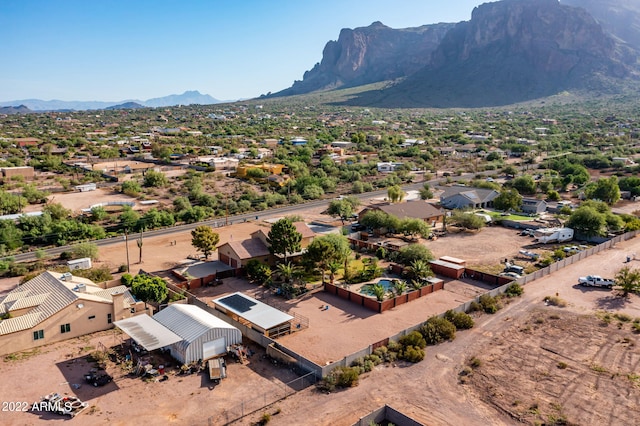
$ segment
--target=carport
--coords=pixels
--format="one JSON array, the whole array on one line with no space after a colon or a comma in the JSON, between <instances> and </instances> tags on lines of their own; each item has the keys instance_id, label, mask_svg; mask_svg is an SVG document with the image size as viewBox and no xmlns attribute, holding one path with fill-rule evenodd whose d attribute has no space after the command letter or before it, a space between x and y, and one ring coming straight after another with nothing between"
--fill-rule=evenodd
<instances>
[{"instance_id":1,"label":"carport","mask_svg":"<svg viewBox=\"0 0 640 426\"><path fill-rule=\"evenodd\" d=\"M183 340L182 338L146 314L144 314L113 322L114 324L132 338L135 342L149 351L165 347Z\"/></svg>"}]
</instances>

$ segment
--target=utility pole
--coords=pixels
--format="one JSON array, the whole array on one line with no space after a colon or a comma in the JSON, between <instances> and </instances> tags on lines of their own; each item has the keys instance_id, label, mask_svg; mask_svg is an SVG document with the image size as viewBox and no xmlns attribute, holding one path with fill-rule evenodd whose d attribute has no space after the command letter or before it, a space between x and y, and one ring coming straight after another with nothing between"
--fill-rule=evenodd
<instances>
[{"instance_id":1,"label":"utility pole","mask_svg":"<svg viewBox=\"0 0 640 426\"><path fill-rule=\"evenodd\" d=\"M127 273L130 273L130 261L129 257L128 238L128 232L126 228L125 227L124 233L125 231L125 243L126 249L127 267Z\"/></svg>"},{"instance_id":2,"label":"utility pole","mask_svg":"<svg viewBox=\"0 0 640 426\"><path fill-rule=\"evenodd\" d=\"M225 226L228 226L228 217L229 213L228 208L228 195L226 195L225 198Z\"/></svg>"}]
</instances>

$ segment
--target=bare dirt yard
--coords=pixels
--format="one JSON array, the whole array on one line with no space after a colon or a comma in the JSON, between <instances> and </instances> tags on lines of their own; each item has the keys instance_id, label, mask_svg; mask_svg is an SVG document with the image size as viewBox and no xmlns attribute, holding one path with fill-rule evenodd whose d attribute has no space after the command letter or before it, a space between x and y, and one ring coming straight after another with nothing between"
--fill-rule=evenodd
<instances>
[{"instance_id":1,"label":"bare dirt yard","mask_svg":"<svg viewBox=\"0 0 640 426\"><path fill-rule=\"evenodd\" d=\"M397 363L379 366L362 376L358 387L322 395L312 386L263 410L273 414L270 425L349 425L385 403L428 425L483 425L540 424L562 419L574 424L628 425L637 423L639 390L636 376L640 375L638 336L632 329L632 321L619 321L614 314L640 319L640 297L634 296L622 300L609 290L577 287L577 276L594 273L612 277L622 266L640 267L640 260L624 263L630 253L640 252L640 238L635 238L526 285L524 296L514 299L495 315L477 315L474 329L457 333L456 340L426 349L426 358L418 364ZM230 376L212 390L202 376L172 376L165 382L144 383L140 379L115 375L114 388L73 388L88 366L82 360L98 340L108 347L118 343L111 331L100 335L53 345L25 359L0 361L0 395L4 401L38 400L40 396L53 391L77 394L93 407L73 420L78 424L150 422L154 423L203 424L214 414L213 424L224 424L225 414L243 400L277 391L294 373L286 369L272 369L257 347L249 365L230 364ZM330 361L351 352L427 319L433 311L444 311L450 303L460 304L481 290L472 282L450 283L447 292L438 292L380 315L366 310L320 291L299 300L267 299L284 310L292 310L310 318L310 328L283 339L282 344L309 354L309 358ZM471 265L498 264L501 258L510 257L530 241L513 230L489 227L474 235L451 235L428 244L436 256L448 255L467 259ZM190 234L145 239L142 268L155 272L179 263L195 251L190 245ZM240 280L230 280L220 287L207 288L204 296L212 298L226 292L251 290L259 298L273 296ZM27 413L0 413L1 424L38 424L50 417ZM249 223L219 229L222 242L247 237L260 223ZM101 261L120 265L124 257L124 243L102 248ZM544 296L557 296L568 303L564 309L545 305ZM234 424L248 425L258 422L262 410ZM137 258L137 247L130 241L132 260ZM462 379L460 374L467 366L473 371ZM469 367L471 358L480 360L476 368ZM330 310L320 310L320 304L330 305ZM605 325L607 311L611 322Z\"/></svg>"},{"instance_id":2,"label":"bare dirt yard","mask_svg":"<svg viewBox=\"0 0 640 426\"><path fill-rule=\"evenodd\" d=\"M496 314L476 317L476 328L458 333L454 341L427 348L425 360L413 365L398 363L391 366L380 366L364 376L357 387L326 395L307 389L277 404L281 412L273 419L275 425L304 424L307 413L319 413L312 423L319 425L349 425L376 408L387 404L425 424L434 425L462 424L467 425L558 424L584 424L621 425L636 424L638 416L640 392L637 378L640 374L638 336L627 319L640 318L640 297L618 298L609 290L582 288L576 285L577 277L595 271L608 276L625 265L625 254L640 248L640 239L636 238L526 285L524 295L512 301ZM548 306L542 299L557 295L568 304L563 308ZM470 367L472 358L479 358L479 368ZM348 334L347 327L340 327L334 334ZM471 374L464 377L459 373L471 369ZM254 417L240 424L248 425L258 417ZM631 267L638 268L640 264L632 263Z\"/></svg>"}]
</instances>

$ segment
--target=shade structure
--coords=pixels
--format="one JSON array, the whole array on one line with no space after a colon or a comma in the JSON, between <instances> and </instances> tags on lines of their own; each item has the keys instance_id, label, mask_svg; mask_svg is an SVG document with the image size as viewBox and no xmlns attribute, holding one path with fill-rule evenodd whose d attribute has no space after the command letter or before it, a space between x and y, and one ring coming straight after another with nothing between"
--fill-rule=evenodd
<instances>
[{"instance_id":1,"label":"shade structure","mask_svg":"<svg viewBox=\"0 0 640 426\"><path fill-rule=\"evenodd\" d=\"M149 351L161 348L183 340L182 338L146 314L133 317L113 322L113 323L128 335L137 343Z\"/></svg>"}]
</instances>

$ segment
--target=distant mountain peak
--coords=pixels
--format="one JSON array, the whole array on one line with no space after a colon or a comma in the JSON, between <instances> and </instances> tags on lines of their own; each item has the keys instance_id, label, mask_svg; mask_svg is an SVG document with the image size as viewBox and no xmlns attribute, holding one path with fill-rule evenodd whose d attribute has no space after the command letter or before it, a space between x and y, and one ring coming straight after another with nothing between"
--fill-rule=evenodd
<instances>
[{"instance_id":1,"label":"distant mountain peak","mask_svg":"<svg viewBox=\"0 0 640 426\"><path fill-rule=\"evenodd\" d=\"M11 107L17 105L24 106L31 110L27 112L40 111L69 110L87 110L110 109L130 109L149 107L162 107L197 104L204 105L214 104L223 102L214 98L209 95L203 94L196 90L186 91L182 94L175 94L163 97L149 99L145 101L133 100L126 100L114 102L92 101L67 101L53 100L47 101L36 99L18 100L14 101L0 102L0 107Z\"/></svg>"}]
</instances>

